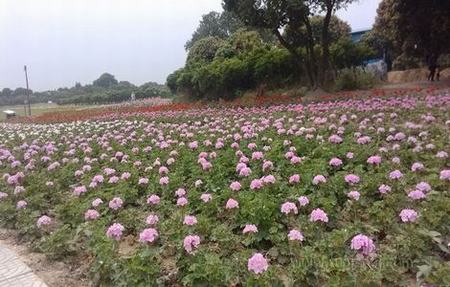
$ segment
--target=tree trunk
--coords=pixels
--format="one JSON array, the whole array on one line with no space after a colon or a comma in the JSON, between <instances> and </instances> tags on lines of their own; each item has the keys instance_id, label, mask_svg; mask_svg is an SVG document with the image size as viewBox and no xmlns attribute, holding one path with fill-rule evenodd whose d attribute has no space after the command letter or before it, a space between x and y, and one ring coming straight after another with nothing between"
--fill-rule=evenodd
<instances>
[{"instance_id":1,"label":"tree trunk","mask_svg":"<svg viewBox=\"0 0 450 287\"><path fill-rule=\"evenodd\" d=\"M330 24L335 2L334 0L330 0L327 4L326 13L323 23L321 39L322 49L322 59L320 73L321 83L324 84L327 80L327 73L329 69L329 26Z\"/></svg>"},{"instance_id":2,"label":"tree trunk","mask_svg":"<svg viewBox=\"0 0 450 287\"><path fill-rule=\"evenodd\" d=\"M315 78L312 72L312 70L307 60L306 62L305 62L298 53L297 49L295 47L285 40L281 34L278 29L274 29L273 32L282 45L292 54L298 65L299 66L303 65L304 63L307 71L307 74L312 88L315 88Z\"/></svg>"},{"instance_id":3,"label":"tree trunk","mask_svg":"<svg viewBox=\"0 0 450 287\"><path fill-rule=\"evenodd\" d=\"M303 20L307 30L307 46L306 48L308 56L309 68L312 75L312 88L315 89L317 88L317 63L314 50L314 42L311 24L309 20L309 16L307 15L306 14Z\"/></svg>"}]
</instances>

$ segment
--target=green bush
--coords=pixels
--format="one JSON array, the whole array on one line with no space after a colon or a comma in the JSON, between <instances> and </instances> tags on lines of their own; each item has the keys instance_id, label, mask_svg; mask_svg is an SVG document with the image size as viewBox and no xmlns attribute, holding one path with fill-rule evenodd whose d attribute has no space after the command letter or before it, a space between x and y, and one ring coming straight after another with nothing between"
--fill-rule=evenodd
<instances>
[{"instance_id":1,"label":"green bush","mask_svg":"<svg viewBox=\"0 0 450 287\"><path fill-rule=\"evenodd\" d=\"M351 90L366 89L374 87L378 80L374 74L370 72L367 72L361 69L344 69L338 73L335 84L335 90L339 91L346 90Z\"/></svg>"}]
</instances>

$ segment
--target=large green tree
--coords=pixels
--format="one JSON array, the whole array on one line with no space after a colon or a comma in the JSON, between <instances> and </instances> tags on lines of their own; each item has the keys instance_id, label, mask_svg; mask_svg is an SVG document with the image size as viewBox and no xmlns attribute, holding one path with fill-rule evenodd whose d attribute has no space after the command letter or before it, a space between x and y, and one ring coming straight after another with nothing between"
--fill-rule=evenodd
<instances>
[{"instance_id":1,"label":"large green tree","mask_svg":"<svg viewBox=\"0 0 450 287\"><path fill-rule=\"evenodd\" d=\"M118 84L118 82L113 75L112 75L108 73L103 73L100 77L93 82L93 85L98 87L107 88L111 87Z\"/></svg>"},{"instance_id":2,"label":"large green tree","mask_svg":"<svg viewBox=\"0 0 450 287\"><path fill-rule=\"evenodd\" d=\"M217 38L224 39L228 38L231 34L239 29L244 27L243 23L235 17L230 13L226 11L220 13L212 11L207 14L203 15L199 25L192 35L191 39L186 42L185 47L186 50L190 50L198 40L209 37L213 37Z\"/></svg>"},{"instance_id":3,"label":"large green tree","mask_svg":"<svg viewBox=\"0 0 450 287\"><path fill-rule=\"evenodd\" d=\"M316 86L318 82L324 82L326 73L329 68L329 56L330 36L329 29L333 14L339 9L354 0L223 0L224 9L233 13L242 21L247 25L260 28L270 29L284 47L291 52L294 58L297 62L305 67L312 86ZM316 64L316 56L314 50L315 38L309 17L315 14L324 14L321 33L321 63L317 71ZM290 38L283 35L283 31L288 27L293 31L301 31L303 28L306 32L306 38L304 47L306 51L306 59L299 51L299 41L291 41L297 37Z\"/></svg>"},{"instance_id":4,"label":"large green tree","mask_svg":"<svg viewBox=\"0 0 450 287\"><path fill-rule=\"evenodd\" d=\"M450 0L383 0L380 4L377 11L377 16L372 34L369 39L375 49L386 49L390 50L394 57L403 57L401 58L414 57L424 58L433 54L436 58L441 54L450 53Z\"/></svg>"}]
</instances>

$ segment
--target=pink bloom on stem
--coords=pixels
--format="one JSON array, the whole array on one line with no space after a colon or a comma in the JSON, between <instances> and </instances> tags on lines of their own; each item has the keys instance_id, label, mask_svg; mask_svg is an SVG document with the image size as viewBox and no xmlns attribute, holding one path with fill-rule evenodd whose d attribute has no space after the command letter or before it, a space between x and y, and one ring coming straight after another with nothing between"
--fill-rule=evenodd
<instances>
[{"instance_id":1,"label":"pink bloom on stem","mask_svg":"<svg viewBox=\"0 0 450 287\"><path fill-rule=\"evenodd\" d=\"M267 261L261 253L255 253L248 261L248 271L252 272L256 274L260 274L266 271L268 271L267 270L269 266Z\"/></svg>"},{"instance_id":2,"label":"pink bloom on stem","mask_svg":"<svg viewBox=\"0 0 450 287\"><path fill-rule=\"evenodd\" d=\"M149 197L148 196L147 203L147 204L152 205L156 205L160 203L160 197L157 195L154 194Z\"/></svg>"},{"instance_id":3,"label":"pink bloom on stem","mask_svg":"<svg viewBox=\"0 0 450 287\"><path fill-rule=\"evenodd\" d=\"M37 221L37 225L38 227L47 226L51 224L52 223L52 219L48 216L46 215L44 215L40 217Z\"/></svg>"},{"instance_id":4,"label":"pink bloom on stem","mask_svg":"<svg viewBox=\"0 0 450 287\"><path fill-rule=\"evenodd\" d=\"M379 165L380 164L382 160L380 156L376 155L374 156L372 156L367 159L367 163L375 165Z\"/></svg>"},{"instance_id":5,"label":"pink bloom on stem","mask_svg":"<svg viewBox=\"0 0 450 287\"><path fill-rule=\"evenodd\" d=\"M82 194L87 192L87 190L85 186L77 186L79 187L75 187L73 193L74 195L79 196Z\"/></svg>"},{"instance_id":6,"label":"pink bloom on stem","mask_svg":"<svg viewBox=\"0 0 450 287\"><path fill-rule=\"evenodd\" d=\"M298 199L300 206L305 206L309 204L309 200L308 197L304 196L300 196Z\"/></svg>"},{"instance_id":7,"label":"pink bloom on stem","mask_svg":"<svg viewBox=\"0 0 450 287\"><path fill-rule=\"evenodd\" d=\"M347 192L347 196L352 199L358 201L360 197L360 193L357 191L352 191L348 193Z\"/></svg>"},{"instance_id":8,"label":"pink bloom on stem","mask_svg":"<svg viewBox=\"0 0 450 287\"><path fill-rule=\"evenodd\" d=\"M337 167L341 166L343 163L341 159L337 158L332 158L329 163L330 166Z\"/></svg>"},{"instance_id":9,"label":"pink bloom on stem","mask_svg":"<svg viewBox=\"0 0 450 287\"><path fill-rule=\"evenodd\" d=\"M416 211L412 209L403 209L400 213L399 215L403 223L404 222L415 222L417 219L418 215Z\"/></svg>"},{"instance_id":10,"label":"pink bloom on stem","mask_svg":"<svg viewBox=\"0 0 450 287\"><path fill-rule=\"evenodd\" d=\"M285 214L290 214L292 211L292 213L297 214L298 212L297 205L296 207L295 203L290 202L286 202L282 204L281 208L281 212Z\"/></svg>"},{"instance_id":11,"label":"pink bloom on stem","mask_svg":"<svg viewBox=\"0 0 450 287\"><path fill-rule=\"evenodd\" d=\"M390 172L389 177L390 179L397 180L403 177L403 173L402 175L401 171L397 170Z\"/></svg>"},{"instance_id":12,"label":"pink bloom on stem","mask_svg":"<svg viewBox=\"0 0 450 287\"><path fill-rule=\"evenodd\" d=\"M359 183L360 179L359 176L352 174L348 174L350 175L346 175L345 178L346 183L350 184L351 185Z\"/></svg>"},{"instance_id":13,"label":"pink bloom on stem","mask_svg":"<svg viewBox=\"0 0 450 287\"><path fill-rule=\"evenodd\" d=\"M180 188L175 191L176 196L181 197L185 196L186 194L186 190L182 188Z\"/></svg>"},{"instance_id":14,"label":"pink bloom on stem","mask_svg":"<svg viewBox=\"0 0 450 287\"><path fill-rule=\"evenodd\" d=\"M230 185L230 189L234 191L239 191L241 188L241 184L239 182L235 181L236 182L232 182Z\"/></svg>"},{"instance_id":15,"label":"pink bloom on stem","mask_svg":"<svg viewBox=\"0 0 450 287\"><path fill-rule=\"evenodd\" d=\"M98 211L91 209L90 209L86 211L84 216L85 218L85 220L94 220L101 216L100 215Z\"/></svg>"},{"instance_id":16,"label":"pink bloom on stem","mask_svg":"<svg viewBox=\"0 0 450 287\"><path fill-rule=\"evenodd\" d=\"M303 235L300 231L294 229L290 231L288 235L288 239L291 241L302 241L304 240L304 236Z\"/></svg>"},{"instance_id":17,"label":"pink bloom on stem","mask_svg":"<svg viewBox=\"0 0 450 287\"><path fill-rule=\"evenodd\" d=\"M250 185L250 189L254 190L259 189L261 189L263 186L263 181L260 179L256 179L252 180L252 181Z\"/></svg>"},{"instance_id":18,"label":"pink bloom on stem","mask_svg":"<svg viewBox=\"0 0 450 287\"><path fill-rule=\"evenodd\" d=\"M184 218L183 224L190 226L194 226L193 225L197 224L197 220L195 216L188 215L187 214Z\"/></svg>"},{"instance_id":19,"label":"pink bloom on stem","mask_svg":"<svg viewBox=\"0 0 450 287\"><path fill-rule=\"evenodd\" d=\"M200 237L196 235L189 235L185 237L183 243L184 248L187 253L192 254L198 247L200 243Z\"/></svg>"},{"instance_id":20,"label":"pink bloom on stem","mask_svg":"<svg viewBox=\"0 0 450 287\"><path fill-rule=\"evenodd\" d=\"M386 194L390 192L391 191L391 187L387 185L383 184L378 188L378 189L381 194Z\"/></svg>"},{"instance_id":21,"label":"pink bloom on stem","mask_svg":"<svg viewBox=\"0 0 450 287\"><path fill-rule=\"evenodd\" d=\"M212 195L208 193L203 193L200 197L201 200L206 203L212 200Z\"/></svg>"},{"instance_id":22,"label":"pink bloom on stem","mask_svg":"<svg viewBox=\"0 0 450 287\"><path fill-rule=\"evenodd\" d=\"M427 198L426 197L426 195L423 191L419 190L415 190L413 191L412 191L408 193L408 197L414 200L418 200Z\"/></svg>"},{"instance_id":23,"label":"pink bloom on stem","mask_svg":"<svg viewBox=\"0 0 450 287\"><path fill-rule=\"evenodd\" d=\"M296 174L295 174L291 176L290 175L289 182L290 184L297 183L301 182L300 181L300 175Z\"/></svg>"},{"instance_id":24,"label":"pink bloom on stem","mask_svg":"<svg viewBox=\"0 0 450 287\"><path fill-rule=\"evenodd\" d=\"M182 207L187 205L188 203L188 202L187 198L183 197L181 197L177 199L177 206L181 206Z\"/></svg>"},{"instance_id":25,"label":"pink bloom on stem","mask_svg":"<svg viewBox=\"0 0 450 287\"><path fill-rule=\"evenodd\" d=\"M244 227L243 232L243 234L252 233L257 233L258 231L257 226L253 224L248 224Z\"/></svg>"},{"instance_id":26,"label":"pink bloom on stem","mask_svg":"<svg viewBox=\"0 0 450 287\"><path fill-rule=\"evenodd\" d=\"M237 208L239 207L239 203L235 200L231 198L229 199L228 200L226 204L226 209L232 209Z\"/></svg>"},{"instance_id":27,"label":"pink bloom on stem","mask_svg":"<svg viewBox=\"0 0 450 287\"><path fill-rule=\"evenodd\" d=\"M103 203L102 199L98 198L96 198L96 199L92 201L92 207L95 207L93 208L97 207Z\"/></svg>"},{"instance_id":28,"label":"pink bloom on stem","mask_svg":"<svg viewBox=\"0 0 450 287\"><path fill-rule=\"evenodd\" d=\"M169 183L169 178L167 177L161 177L159 181L160 185L168 185Z\"/></svg>"},{"instance_id":29,"label":"pink bloom on stem","mask_svg":"<svg viewBox=\"0 0 450 287\"><path fill-rule=\"evenodd\" d=\"M126 229L119 223L114 223L114 224L110 226L107 230L106 235L107 237L116 240L120 240L121 236L122 238L123 231Z\"/></svg>"},{"instance_id":30,"label":"pink bloom on stem","mask_svg":"<svg viewBox=\"0 0 450 287\"><path fill-rule=\"evenodd\" d=\"M109 207L114 210L116 210L122 207L123 204L123 200L121 198L117 197L113 198L109 203Z\"/></svg>"},{"instance_id":31,"label":"pink bloom on stem","mask_svg":"<svg viewBox=\"0 0 450 287\"><path fill-rule=\"evenodd\" d=\"M149 225L156 225L159 221L159 217L156 215L153 214L149 215L146 219L146 223Z\"/></svg>"},{"instance_id":32,"label":"pink bloom on stem","mask_svg":"<svg viewBox=\"0 0 450 287\"><path fill-rule=\"evenodd\" d=\"M16 207L18 209L23 209L27 207L28 203L24 200L21 200L17 202Z\"/></svg>"},{"instance_id":33,"label":"pink bloom on stem","mask_svg":"<svg viewBox=\"0 0 450 287\"><path fill-rule=\"evenodd\" d=\"M321 183L326 183L326 178L322 175L317 175L313 178L312 183L315 185L317 185Z\"/></svg>"},{"instance_id":34,"label":"pink bloom on stem","mask_svg":"<svg viewBox=\"0 0 450 287\"><path fill-rule=\"evenodd\" d=\"M139 236L139 241L145 243L153 243L157 239L159 235L156 229L152 228L147 228L142 231Z\"/></svg>"},{"instance_id":35,"label":"pink bloom on stem","mask_svg":"<svg viewBox=\"0 0 450 287\"><path fill-rule=\"evenodd\" d=\"M450 181L450 170L442 170L440 173L440 180L446 180Z\"/></svg>"},{"instance_id":36,"label":"pink bloom on stem","mask_svg":"<svg viewBox=\"0 0 450 287\"><path fill-rule=\"evenodd\" d=\"M376 249L372 239L371 239L365 235L361 234L357 234L359 235L354 236L351 241L351 249L359 252L365 256L366 256L374 252Z\"/></svg>"},{"instance_id":37,"label":"pink bloom on stem","mask_svg":"<svg viewBox=\"0 0 450 287\"><path fill-rule=\"evenodd\" d=\"M327 215L322 209L318 208L312 211L310 215L310 221L314 222L321 221L326 223L327 221L328 223L328 217Z\"/></svg>"},{"instance_id":38,"label":"pink bloom on stem","mask_svg":"<svg viewBox=\"0 0 450 287\"><path fill-rule=\"evenodd\" d=\"M431 186L426 182L421 182L416 185L416 189L421 190L419 191L427 192L431 191Z\"/></svg>"}]
</instances>

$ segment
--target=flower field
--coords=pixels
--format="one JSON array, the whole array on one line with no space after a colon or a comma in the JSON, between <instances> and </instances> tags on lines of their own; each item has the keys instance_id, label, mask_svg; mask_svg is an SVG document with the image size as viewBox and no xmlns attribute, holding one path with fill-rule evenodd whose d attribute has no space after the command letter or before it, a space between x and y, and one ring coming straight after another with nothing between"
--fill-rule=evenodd
<instances>
[{"instance_id":1,"label":"flower field","mask_svg":"<svg viewBox=\"0 0 450 287\"><path fill-rule=\"evenodd\" d=\"M306 104L278 104L243 107L228 106L203 109L165 109L119 114L95 114L89 119L50 124L0 123L0 223L4 227L17 229L23 240L31 241L34 248L58 260L76 258L89 266L91 281L100 286L417 286L448 286L450 282L450 115L450 95L448 91L419 96L399 96L341 100Z\"/></svg>"}]
</instances>

